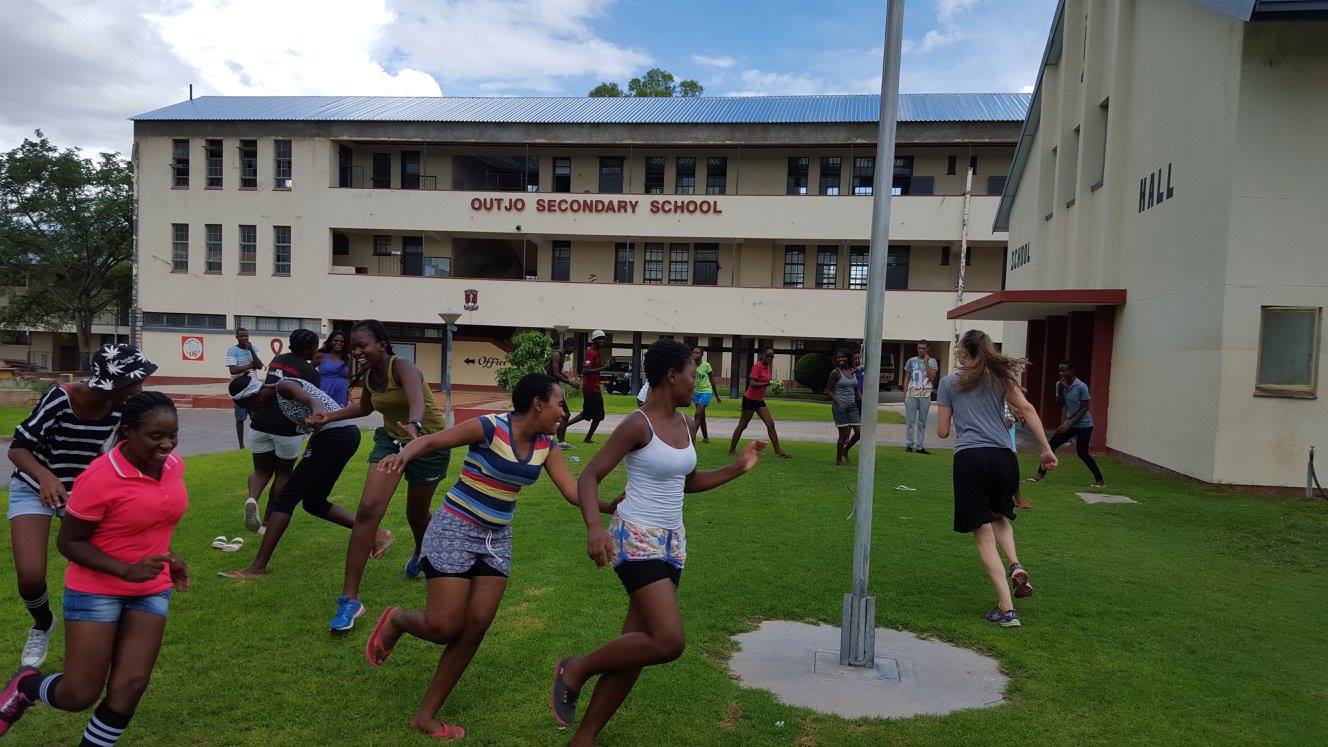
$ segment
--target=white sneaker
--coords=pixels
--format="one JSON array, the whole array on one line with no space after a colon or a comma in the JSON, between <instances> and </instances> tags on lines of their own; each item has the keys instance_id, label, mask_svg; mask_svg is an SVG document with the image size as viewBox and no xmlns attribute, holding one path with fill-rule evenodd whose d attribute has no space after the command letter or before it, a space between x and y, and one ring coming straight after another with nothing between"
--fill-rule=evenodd
<instances>
[{"instance_id":1,"label":"white sneaker","mask_svg":"<svg viewBox=\"0 0 1328 747\"><path fill-rule=\"evenodd\" d=\"M44 663L48 655L51 635L55 627L53 622L51 629L44 631L36 628L30 629L21 658L21 665L39 668Z\"/></svg>"},{"instance_id":2,"label":"white sneaker","mask_svg":"<svg viewBox=\"0 0 1328 747\"><path fill-rule=\"evenodd\" d=\"M245 504L244 511L244 522L247 529L252 532L258 532L261 525L259 518L258 505L256 501L252 499L248 499Z\"/></svg>"}]
</instances>

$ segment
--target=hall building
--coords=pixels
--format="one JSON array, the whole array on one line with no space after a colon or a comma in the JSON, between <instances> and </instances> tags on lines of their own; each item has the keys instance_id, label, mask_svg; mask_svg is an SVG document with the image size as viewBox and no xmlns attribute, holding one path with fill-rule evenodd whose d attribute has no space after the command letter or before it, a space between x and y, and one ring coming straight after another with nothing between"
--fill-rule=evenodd
<instances>
[{"instance_id":1,"label":"hall building","mask_svg":"<svg viewBox=\"0 0 1328 747\"><path fill-rule=\"evenodd\" d=\"M235 326L246 326L260 346L272 346L298 325L327 333L365 317L386 321L401 353L414 358L434 384L442 377L440 311L460 311L452 380L461 386L489 386L514 333L522 329L565 330L582 341L595 328L609 332L615 357L624 361L662 334L704 347L720 379L742 379L758 347L777 348L776 376L791 381L793 359L803 351L858 347L862 338L872 197L879 167L893 197L881 386L897 389L903 362L918 339L929 339L944 361L956 326L946 319L962 268L968 300L1002 289L1006 277L1006 232L991 228L1029 98L1027 94L904 94L894 164L876 164L878 95L682 98L201 97L135 116L133 157L137 184L137 335L166 378L206 381L225 378L223 358ZM1003 325L992 321L983 326L999 339Z\"/></svg>"},{"instance_id":2,"label":"hall building","mask_svg":"<svg viewBox=\"0 0 1328 747\"><path fill-rule=\"evenodd\" d=\"M1317 395L1325 359L1323 307L1328 295L1328 185L1321 175L1328 169L1328 2L1263 0L1062 0L1055 14L1031 103L991 231L1010 233L1005 287L949 312L964 323L1006 321L1005 349L1031 358L1027 389L1048 424L1060 424L1053 388L1058 362L1072 359L1091 390L1095 445L1207 482L1304 487L1310 448L1328 449L1328 403Z\"/></svg>"}]
</instances>

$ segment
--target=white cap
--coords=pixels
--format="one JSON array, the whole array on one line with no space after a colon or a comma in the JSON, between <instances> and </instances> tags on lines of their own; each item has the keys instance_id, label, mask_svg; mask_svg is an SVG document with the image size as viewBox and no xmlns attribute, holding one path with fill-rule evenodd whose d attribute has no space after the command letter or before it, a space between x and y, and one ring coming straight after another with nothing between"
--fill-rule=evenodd
<instances>
[{"instance_id":1,"label":"white cap","mask_svg":"<svg viewBox=\"0 0 1328 747\"><path fill-rule=\"evenodd\" d=\"M592 332L590 338L592 341L596 339L608 337L603 330L597 329Z\"/></svg>"}]
</instances>

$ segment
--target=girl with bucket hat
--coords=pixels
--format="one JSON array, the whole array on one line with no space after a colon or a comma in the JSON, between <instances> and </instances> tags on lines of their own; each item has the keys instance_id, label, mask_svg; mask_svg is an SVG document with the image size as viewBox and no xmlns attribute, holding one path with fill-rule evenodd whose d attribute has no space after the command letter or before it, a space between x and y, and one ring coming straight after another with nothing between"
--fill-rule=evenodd
<instances>
[{"instance_id":1,"label":"girl with bucket hat","mask_svg":"<svg viewBox=\"0 0 1328 747\"><path fill-rule=\"evenodd\" d=\"M75 480L99 454L120 426L122 403L141 390L144 381L158 368L130 344L115 344L102 347L93 355L91 379L50 387L27 418L17 426L7 455L15 467L10 483L7 515L19 595L34 621L20 658L24 666L38 667L45 661L55 624L46 584L47 557L52 517L65 515L64 508Z\"/></svg>"}]
</instances>

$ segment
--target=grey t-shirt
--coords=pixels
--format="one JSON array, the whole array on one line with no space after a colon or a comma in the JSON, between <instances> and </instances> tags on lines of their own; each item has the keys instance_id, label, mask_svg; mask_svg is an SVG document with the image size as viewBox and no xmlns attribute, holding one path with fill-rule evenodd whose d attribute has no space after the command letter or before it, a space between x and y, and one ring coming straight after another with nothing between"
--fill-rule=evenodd
<instances>
[{"instance_id":1,"label":"grey t-shirt","mask_svg":"<svg viewBox=\"0 0 1328 747\"><path fill-rule=\"evenodd\" d=\"M955 439L955 452L972 448L1011 448L1010 435L1004 421L1005 403L1004 390L987 383L979 383L965 390L958 386L958 373L951 373L940 379L937 394L938 406L951 408Z\"/></svg>"},{"instance_id":2,"label":"grey t-shirt","mask_svg":"<svg viewBox=\"0 0 1328 747\"><path fill-rule=\"evenodd\" d=\"M1079 407L1090 400L1090 394L1087 386L1083 381L1076 378L1074 382L1062 394L1065 405L1065 417L1067 421L1078 411ZM1091 412L1086 411L1075 427L1092 427L1094 424ZM1062 389L1063 385L1058 381L1057 388Z\"/></svg>"}]
</instances>

